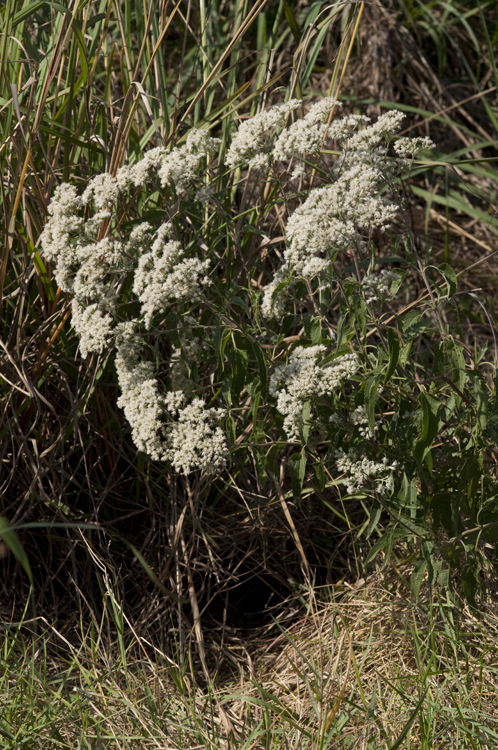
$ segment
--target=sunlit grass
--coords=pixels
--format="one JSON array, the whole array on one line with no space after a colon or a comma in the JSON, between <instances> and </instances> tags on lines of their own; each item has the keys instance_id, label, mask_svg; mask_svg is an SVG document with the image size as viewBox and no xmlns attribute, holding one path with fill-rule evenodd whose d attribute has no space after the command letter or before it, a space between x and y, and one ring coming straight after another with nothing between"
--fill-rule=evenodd
<instances>
[{"instance_id":1,"label":"sunlit grass","mask_svg":"<svg viewBox=\"0 0 498 750\"><path fill-rule=\"evenodd\" d=\"M184 532L203 575L220 549L227 555L253 531L247 513L262 513L271 548L286 520L274 519L271 501L260 498L258 473L249 456L234 469L228 485L212 487L212 508L232 489L240 508L207 522L209 545L198 545L199 533L190 514L182 514L186 487L136 453L119 409L113 362L108 356L81 360L70 321L70 300L61 293L40 253L39 239L54 186L64 180L82 186L90 176L136 161L150 146L180 142L189 127L208 123L222 142L222 156L237 118L290 95L309 97L338 90L345 107L360 112L396 108L407 112L407 135L430 135L438 144L437 157L416 164L408 189L416 236L437 263L452 263L461 284L458 297L471 348L477 331L494 348L490 329L496 319L497 185L497 21L494 3L395 2L395 19L386 8L364 3L298 6L282 2L178 3L136 1L51 3L8 0L1 6L0 87L3 247L0 262L0 438L2 458L0 514L17 525L22 548L6 537L14 554L3 559L5 594L0 675L0 747L13 748L352 748L379 750L400 748L492 748L498 744L494 613L480 620L435 596L407 606L385 588L371 584L315 614L302 609L304 622L281 636L263 658L260 643L247 645L253 661L242 660L231 681L200 671L194 637L185 625L181 607L188 597L177 546ZM340 538L351 531L342 559L316 546L317 568L351 580L362 573L361 519L338 509L326 529ZM268 204L242 210L234 220L256 224L273 200L267 191ZM393 58L385 82L378 73L389 52ZM234 256L226 277L235 277L241 268ZM28 592L31 571L35 582L33 599ZM295 577L302 575L296 554ZM380 89L393 91L392 102ZM170 510L174 492L180 501Z\"/></svg>"}]
</instances>

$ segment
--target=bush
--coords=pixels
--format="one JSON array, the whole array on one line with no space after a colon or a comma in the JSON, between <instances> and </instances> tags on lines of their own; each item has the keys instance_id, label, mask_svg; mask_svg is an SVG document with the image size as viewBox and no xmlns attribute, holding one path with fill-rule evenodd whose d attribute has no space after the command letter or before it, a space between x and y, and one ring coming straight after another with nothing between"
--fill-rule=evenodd
<instances>
[{"instance_id":1,"label":"bush","mask_svg":"<svg viewBox=\"0 0 498 750\"><path fill-rule=\"evenodd\" d=\"M496 185L493 132L496 122L494 44L496 13L439 5L254 3L247 13L239 2L165 7L141 2L56 4L8 1L0 14L2 57L0 82L5 243L0 271L1 338L0 513L15 526L27 558L3 518L2 535L33 576L39 610L57 619L81 620L83 612L114 617L106 587L111 586L136 626L165 644L192 617L199 637L201 616L215 596L217 612L224 612L225 589L245 577L273 574L277 589L299 591L302 564L315 583L331 583L347 574L358 579L400 545L410 564L416 551L413 593L428 570L430 582L463 583L472 602L483 565L495 557L495 415L491 337L495 281L489 254L494 252ZM395 109L409 113L408 131L431 133L444 153L437 162L422 150L417 161L395 132ZM19 604L28 585L2 542L0 552L6 599ZM379 121L387 129L361 178L351 170L364 168L361 139L375 132ZM330 94L341 99L347 120L331 110ZM358 112L375 117L370 126Z\"/></svg>"},{"instance_id":2,"label":"bush","mask_svg":"<svg viewBox=\"0 0 498 750\"><path fill-rule=\"evenodd\" d=\"M494 542L497 485L493 469L488 469L488 377L492 368L484 350L472 357L458 326L457 276L449 264L420 258L413 242L403 189L418 150L435 147L428 139L395 138L404 115L392 109L372 123L362 115L334 116L341 103L329 96L306 108L301 100L288 100L241 122L227 150L204 129L190 129L181 146L152 148L142 159L91 179L80 196L74 185L59 185L49 208L50 218L41 237L44 257L56 264L55 280L72 298L72 316L82 355L113 351L121 395L117 404L124 410L137 449L187 475L193 473L198 494L213 474L220 476L252 454L263 489L272 481L283 498L287 476L295 502L308 493L334 487L341 503L360 502L366 515L357 536L375 540L365 563L403 538L416 542L420 554L411 582L416 596L426 570L431 583L449 584L448 568L460 568L469 599L474 603L484 546ZM390 524L379 525L385 511Z\"/></svg>"}]
</instances>

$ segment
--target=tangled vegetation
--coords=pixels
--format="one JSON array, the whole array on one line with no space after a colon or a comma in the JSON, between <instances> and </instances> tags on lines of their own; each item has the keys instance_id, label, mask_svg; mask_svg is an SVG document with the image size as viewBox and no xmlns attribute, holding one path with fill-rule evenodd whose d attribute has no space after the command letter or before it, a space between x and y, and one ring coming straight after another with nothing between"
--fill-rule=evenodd
<instances>
[{"instance_id":1,"label":"tangled vegetation","mask_svg":"<svg viewBox=\"0 0 498 750\"><path fill-rule=\"evenodd\" d=\"M173 710L192 710L183 740L179 716L163 719L174 727L167 743L286 748L303 741L310 747L436 747L454 703L439 721L434 696L462 667L442 679L435 647L460 649L458 618L446 616L453 608L494 628L491 600L498 542L496 277L492 256L497 252L496 181L497 76L495 58L498 18L492 5L374 3L200 2L8 2L1 7L0 104L4 248L0 273L2 454L0 521L6 663L17 664L31 637L70 654L71 668L57 689L73 712L65 687L77 668L89 679L89 653L109 670L100 642L119 651L117 671L127 675L132 651L166 669ZM352 632L345 613L333 622L331 653L297 648L289 658L310 699L301 713L255 676L246 644L256 639L253 654L307 614L321 631L323 602L361 581L379 580L381 572L420 615L412 632L421 679L416 690L402 688L403 723L390 721L385 703L375 724L376 686L367 703L359 670L346 700L354 655ZM464 713L454 747L487 747L495 729L478 714ZM0 734L15 748L25 728L13 718L23 698L5 683L12 711L0 722ZM255 715L214 686L233 679L233 665L252 680L245 696ZM196 689L221 723L196 723ZM56 723L49 746L73 746ZM128 675L138 701L148 681ZM433 658L420 658L423 638L434 647ZM112 740L91 731L85 747ZM122 696L123 686L113 678L106 688ZM143 747L129 735L122 747ZM45 680L51 680L50 658L44 662ZM278 714L287 728L273 732ZM334 663L334 638L342 644Z\"/></svg>"}]
</instances>

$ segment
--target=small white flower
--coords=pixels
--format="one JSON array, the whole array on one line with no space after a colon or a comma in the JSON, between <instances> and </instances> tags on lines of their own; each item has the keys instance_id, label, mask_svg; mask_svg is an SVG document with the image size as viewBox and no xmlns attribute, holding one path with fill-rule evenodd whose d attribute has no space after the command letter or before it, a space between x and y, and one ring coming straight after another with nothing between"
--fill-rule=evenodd
<instances>
[{"instance_id":1,"label":"small white flower","mask_svg":"<svg viewBox=\"0 0 498 750\"><path fill-rule=\"evenodd\" d=\"M135 332L137 321L132 321L119 327L116 342L117 349L116 366L121 393L118 404L124 411L132 430L132 438L138 449L146 453L154 460L170 461L176 471L187 474L196 469L211 473L225 465L228 454L226 437L218 422L226 415L224 409L207 408L203 399L195 398L189 404L185 404L186 396L183 390L173 390L161 396L152 363L140 360L140 343Z\"/></svg>"},{"instance_id":2,"label":"small white flower","mask_svg":"<svg viewBox=\"0 0 498 750\"><path fill-rule=\"evenodd\" d=\"M400 275L394 272L383 269L378 276L373 274L364 277L362 281L362 287L367 304L371 304L382 301L386 297L391 295L391 287L392 283L401 279Z\"/></svg>"},{"instance_id":3,"label":"small white flower","mask_svg":"<svg viewBox=\"0 0 498 750\"><path fill-rule=\"evenodd\" d=\"M194 129L189 134L184 146L167 151L161 157L158 174L162 187L173 186L179 195L183 195L197 177L201 160L216 149L219 143L219 139L211 138L206 130Z\"/></svg>"},{"instance_id":4,"label":"small white flower","mask_svg":"<svg viewBox=\"0 0 498 750\"><path fill-rule=\"evenodd\" d=\"M355 452L350 450L346 454L341 448L335 452L337 469L347 475L342 479L346 486L348 494L352 494L363 489L369 489L373 484L373 488L381 497L393 489L394 483L393 473L398 467L398 463L395 461L390 464L385 456L381 462L372 461L364 457L360 459Z\"/></svg>"},{"instance_id":5,"label":"small white flower","mask_svg":"<svg viewBox=\"0 0 498 750\"><path fill-rule=\"evenodd\" d=\"M303 118L297 120L289 127L282 131L275 144L273 155L275 159L283 160L297 153L315 153L320 150L327 130L326 116L330 113L333 108L343 106L332 97L326 97L314 104Z\"/></svg>"},{"instance_id":6,"label":"small white flower","mask_svg":"<svg viewBox=\"0 0 498 750\"><path fill-rule=\"evenodd\" d=\"M195 196L196 200L204 204L209 202L213 195L213 188L209 185L203 185L197 192Z\"/></svg>"},{"instance_id":7,"label":"small white flower","mask_svg":"<svg viewBox=\"0 0 498 750\"><path fill-rule=\"evenodd\" d=\"M291 179L297 179L305 175L305 168L303 163L299 163L292 172Z\"/></svg>"},{"instance_id":8,"label":"small white flower","mask_svg":"<svg viewBox=\"0 0 498 750\"><path fill-rule=\"evenodd\" d=\"M256 115L252 118L242 122L233 138L225 160L225 165L232 169L243 162L247 162L252 169L264 169L268 168L271 158L269 150L273 144L274 133L279 126L283 125L286 115L301 105L302 101L293 99L284 104L277 105Z\"/></svg>"},{"instance_id":9,"label":"small white flower","mask_svg":"<svg viewBox=\"0 0 498 750\"><path fill-rule=\"evenodd\" d=\"M360 405L353 411L350 417L352 424L358 427L359 432L361 436L367 439L372 439L374 436L369 426L369 422L365 405ZM377 425L375 427L375 433L378 429Z\"/></svg>"},{"instance_id":10,"label":"small white flower","mask_svg":"<svg viewBox=\"0 0 498 750\"><path fill-rule=\"evenodd\" d=\"M148 329L155 313L164 311L173 300L184 300L192 302L201 299L203 287L210 283L207 273L210 264L209 260L202 261L197 258L185 258L183 249L178 241L172 239L172 229L170 224L166 223L160 227L150 252L142 254L135 272L133 290L142 304L141 312L145 317L145 324Z\"/></svg>"},{"instance_id":11,"label":"small white flower","mask_svg":"<svg viewBox=\"0 0 498 750\"><path fill-rule=\"evenodd\" d=\"M283 426L289 440L299 440L299 433L302 426L302 412L303 404L308 398L330 395L340 386L343 381L351 377L357 372L359 365L357 356L353 353L341 356L326 365L317 364L318 357L326 351L326 347L322 345L308 347L298 347L294 349L290 356L288 364L277 367L270 379L269 390L270 394L277 399L276 409L285 417Z\"/></svg>"},{"instance_id":12,"label":"small white flower","mask_svg":"<svg viewBox=\"0 0 498 750\"><path fill-rule=\"evenodd\" d=\"M202 399L196 398L189 405L177 408L177 420L170 425L168 435L168 446L167 458L172 464L176 471L187 474L196 469L200 469L208 473L212 473L225 465L228 454L228 448L225 434L218 424L226 413L224 409L208 408Z\"/></svg>"},{"instance_id":13,"label":"small white flower","mask_svg":"<svg viewBox=\"0 0 498 750\"><path fill-rule=\"evenodd\" d=\"M402 158L406 158L410 155L415 155L420 149L433 149L437 146L429 137L422 137L412 138L404 137L397 140L394 145L395 152Z\"/></svg>"}]
</instances>

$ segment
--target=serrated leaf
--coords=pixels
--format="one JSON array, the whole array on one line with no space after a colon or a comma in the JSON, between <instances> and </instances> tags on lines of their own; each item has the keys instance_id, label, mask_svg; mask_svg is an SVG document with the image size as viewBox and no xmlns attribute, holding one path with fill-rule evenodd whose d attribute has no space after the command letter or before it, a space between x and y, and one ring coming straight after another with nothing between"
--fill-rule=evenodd
<instances>
[{"instance_id":1,"label":"serrated leaf","mask_svg":"<svg viewBox=\"0 0 498 750\"><path fill-rule=\"evenodd\" d=\"M321 343L322 335L322 322L320 317L314 317L311 322L311 340L313 345L318 345Z\"/></svg>"},{"instance_id":2,"label":"serrated leaf","mask_svg":"<svg viewBox=\"0 0 498 750\"><path fill-rule=\"evenodd\" d=\"M306 400L303 404L302 409L302 425L300 429L300 436L302 441L305 446L308 440L310 428L311 403L310 400Z\"/></svg>"},{"instance_id":3,"label":"serrated leaf","mask_svg":"<svg viewBox=\"0 0 498 750\"><path fill-rule=\"evenodd\" d=\"M432 323L428 318L423 319L422 314L418 311L410 311L402 318L402 332L404 340L411 340L431 327Z\"/></svg>"},{"instance_id":4,"label":"serrated leaf","mask_svg":"<svg viewBox=\"0 0 498 750\"><path fill-rule=\"evenodd\" d=\"M313 480L316 487L321 490L325 488L326 479L325 478L325 470L323 464L318 462L313 465Z\"/></svg>"},{"instance_id":5,"label":"serrated leaf","mask_svg":"<svg viewBox=\"0 0 498 750\"><path fill-rule=\"evenodd\" d=\"M467 375L472 384L472 389L475 402L476 415L478 424L481 430L484 431L488 423L488 393L486 384L483 374L476 370L468 370Z\"/></svg>"},{"instance_id":6,"label":"serrated leaf","mask_svg":"<svg viewBox=\"0 0 498 750\"><path fill-rule=\"evenodd\" d=\"M277 457L280 450L281 450L282 444L275 443L271 447L267 452L265 461L268 472L273 480L277 484L279 481L279 465L277 461Z\"/></svg>"},{"instance_id":7,"label":"serrated leaf","mask_svg":"<svg viewBox=\"0 0 498 750\"><path fill-rule=\"evenodd\" d=\"M438 266L438 270L440 271L442 275L445 280L447 287L447 292L449 298L456 292L457 286L457 278L454 269L446 262Z\"/></svg>"}]
</instances>

